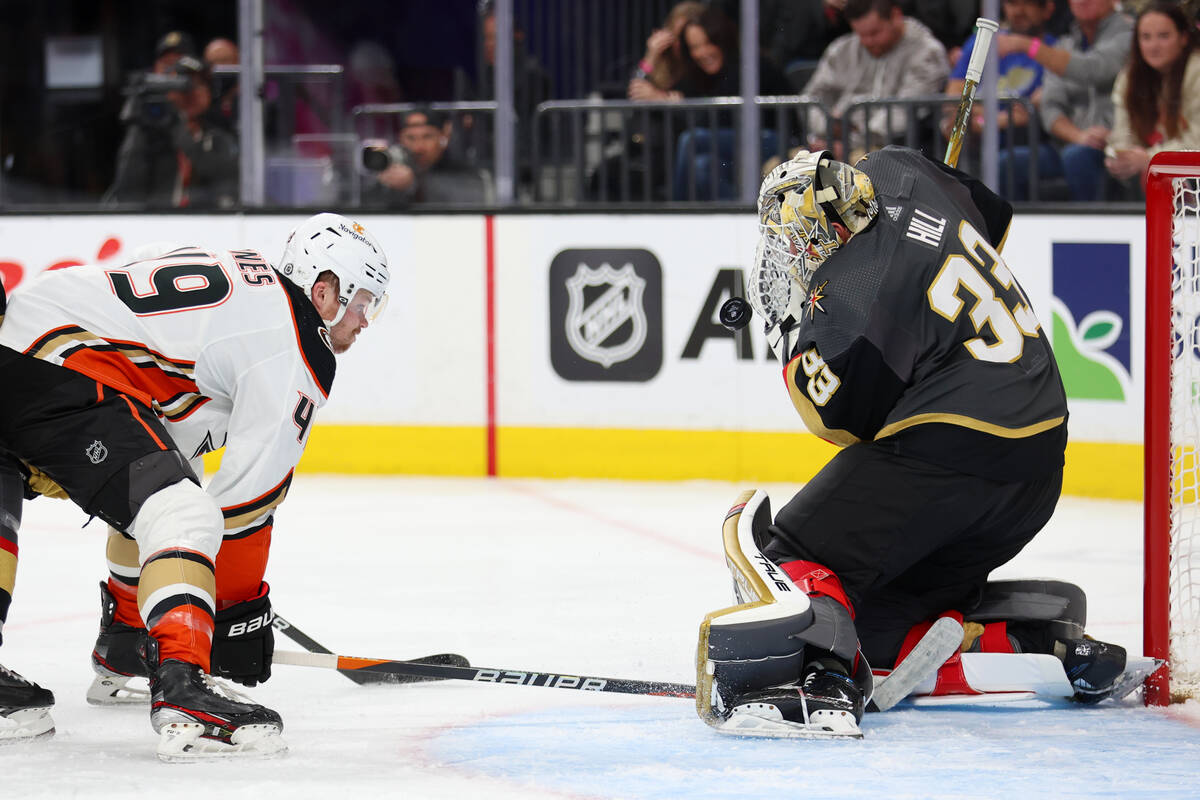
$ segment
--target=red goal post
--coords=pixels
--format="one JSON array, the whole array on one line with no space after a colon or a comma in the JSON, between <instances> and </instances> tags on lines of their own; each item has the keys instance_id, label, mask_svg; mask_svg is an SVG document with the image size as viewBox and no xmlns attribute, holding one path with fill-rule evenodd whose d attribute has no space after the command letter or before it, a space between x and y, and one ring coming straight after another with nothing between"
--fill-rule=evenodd
<instances>
[{"instance_id":1,"label":"red goal post","mask_svg":"<svg viewBox=\"0 0 1200 800\"><path fill-rule=\"evenodd\" d=\"M1144 649L1146 655L1167 659L1168 665L1146 680L1146 704L1159 705L1200 696L1200 152L1159 152L1150 163L1146 187L1146 285L1144 447Z\"/></svg>"}]
</instances>

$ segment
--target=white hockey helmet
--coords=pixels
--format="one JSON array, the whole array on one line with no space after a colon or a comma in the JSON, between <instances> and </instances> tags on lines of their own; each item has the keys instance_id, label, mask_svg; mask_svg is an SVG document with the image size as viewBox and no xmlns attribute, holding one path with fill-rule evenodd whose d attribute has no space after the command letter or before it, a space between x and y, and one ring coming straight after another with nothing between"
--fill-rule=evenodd
<instances>
[{"instance_id":1,"label":"white hockey helmet","mask_svg":"<svg viewBox=\"0 0 1200 800\"><path fill-rule=\"evenodd\" d=\"M373 298L367 312L368 319L375 319L386 305L390 274L384 252L376 240L361 224L335 213L320 213L304 221L289 233L279 265L279 271L308 294L322 272L331 271L337 276L339 283L338 311L334 319L326 321L332 326L340 321L347 307L359 289L365 289Z\"/></svg>"}]
</instances>

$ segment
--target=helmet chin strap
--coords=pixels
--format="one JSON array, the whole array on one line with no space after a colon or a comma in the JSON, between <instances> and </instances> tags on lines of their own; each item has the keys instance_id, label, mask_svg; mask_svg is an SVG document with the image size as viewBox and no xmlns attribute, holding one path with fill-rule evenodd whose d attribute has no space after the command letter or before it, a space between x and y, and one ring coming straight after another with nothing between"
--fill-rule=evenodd
<instances>
[{"instance_id":1,"label":"helmet chin strap","mask_svg":"<svg viewBox=\"0 0 1200 800\"><path fill-rule=\"evenodd\" d=\"M343 318L348 306L341 303L339 297L337 305L337 311L332 320L324 320L326 324L326 327L332 329Z\"/></svg>"},{"instance_id":2,"label":"helmet chin strap","mask_svg":"<svg viewBox=\"0 0 1200 800\"><path fill-rule=\"evenodd\" d=\"M766 333L768 343L773 353L782 365L786 365L795 337L793 333L796 325L795 321L792 317L788 316L770 328Z\"/></svg>"}]
</instances>

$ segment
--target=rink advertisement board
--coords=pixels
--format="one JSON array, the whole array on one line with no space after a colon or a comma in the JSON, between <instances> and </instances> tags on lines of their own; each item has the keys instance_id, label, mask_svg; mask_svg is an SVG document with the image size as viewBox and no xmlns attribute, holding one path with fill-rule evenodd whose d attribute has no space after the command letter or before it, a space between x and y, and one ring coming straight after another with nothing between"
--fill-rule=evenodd
<instances>
[{"instance_id":1,"label":"rink advertisement board","mask_svg":"<svg viewBox=\"0 0 1200 800\"><path fill-rule=\"evenodd\" d=\"M834 448L803 431L757 322L735 336L717 324L717 309L726 298L741 293L756 237L756 220L747 214L661 215L361 216L387 252L394 276L388 310L340 361L335 388L315 427L302 468L329 471L526 475L663 479L806 480L832 453ZM1052 338L1070 399L1071 437L1066 484L1070 492L1115 497L1140 497L1141 473L1144 217L1081 216L1017 216L1003 252ZM274 263L288 231L302 216L98 216L0 217L0 273L11 294L41 271L88 263L118 266L136 258L140 247L157 241L258 249Z\"/></svg>"}]
</instances>

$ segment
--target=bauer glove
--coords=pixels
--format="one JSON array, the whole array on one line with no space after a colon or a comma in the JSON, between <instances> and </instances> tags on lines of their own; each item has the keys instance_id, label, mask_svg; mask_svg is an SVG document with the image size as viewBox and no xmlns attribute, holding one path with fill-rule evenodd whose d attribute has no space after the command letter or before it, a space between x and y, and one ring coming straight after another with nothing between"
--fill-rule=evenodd
<instances>
[{"instance_id":1,"label":"bauer glove","mask_svg":"<svg viewBox=\"0 0 1200 800\"><path fill-rule=\"evenodd\" d=\"M274 643L272 621L274 616L269 599L269 585L264 581L257 596L217 612L211 656L211 673L215 676L228 679L246 686L254 686L270 677Z\"/></svg>"}]
</instances>

